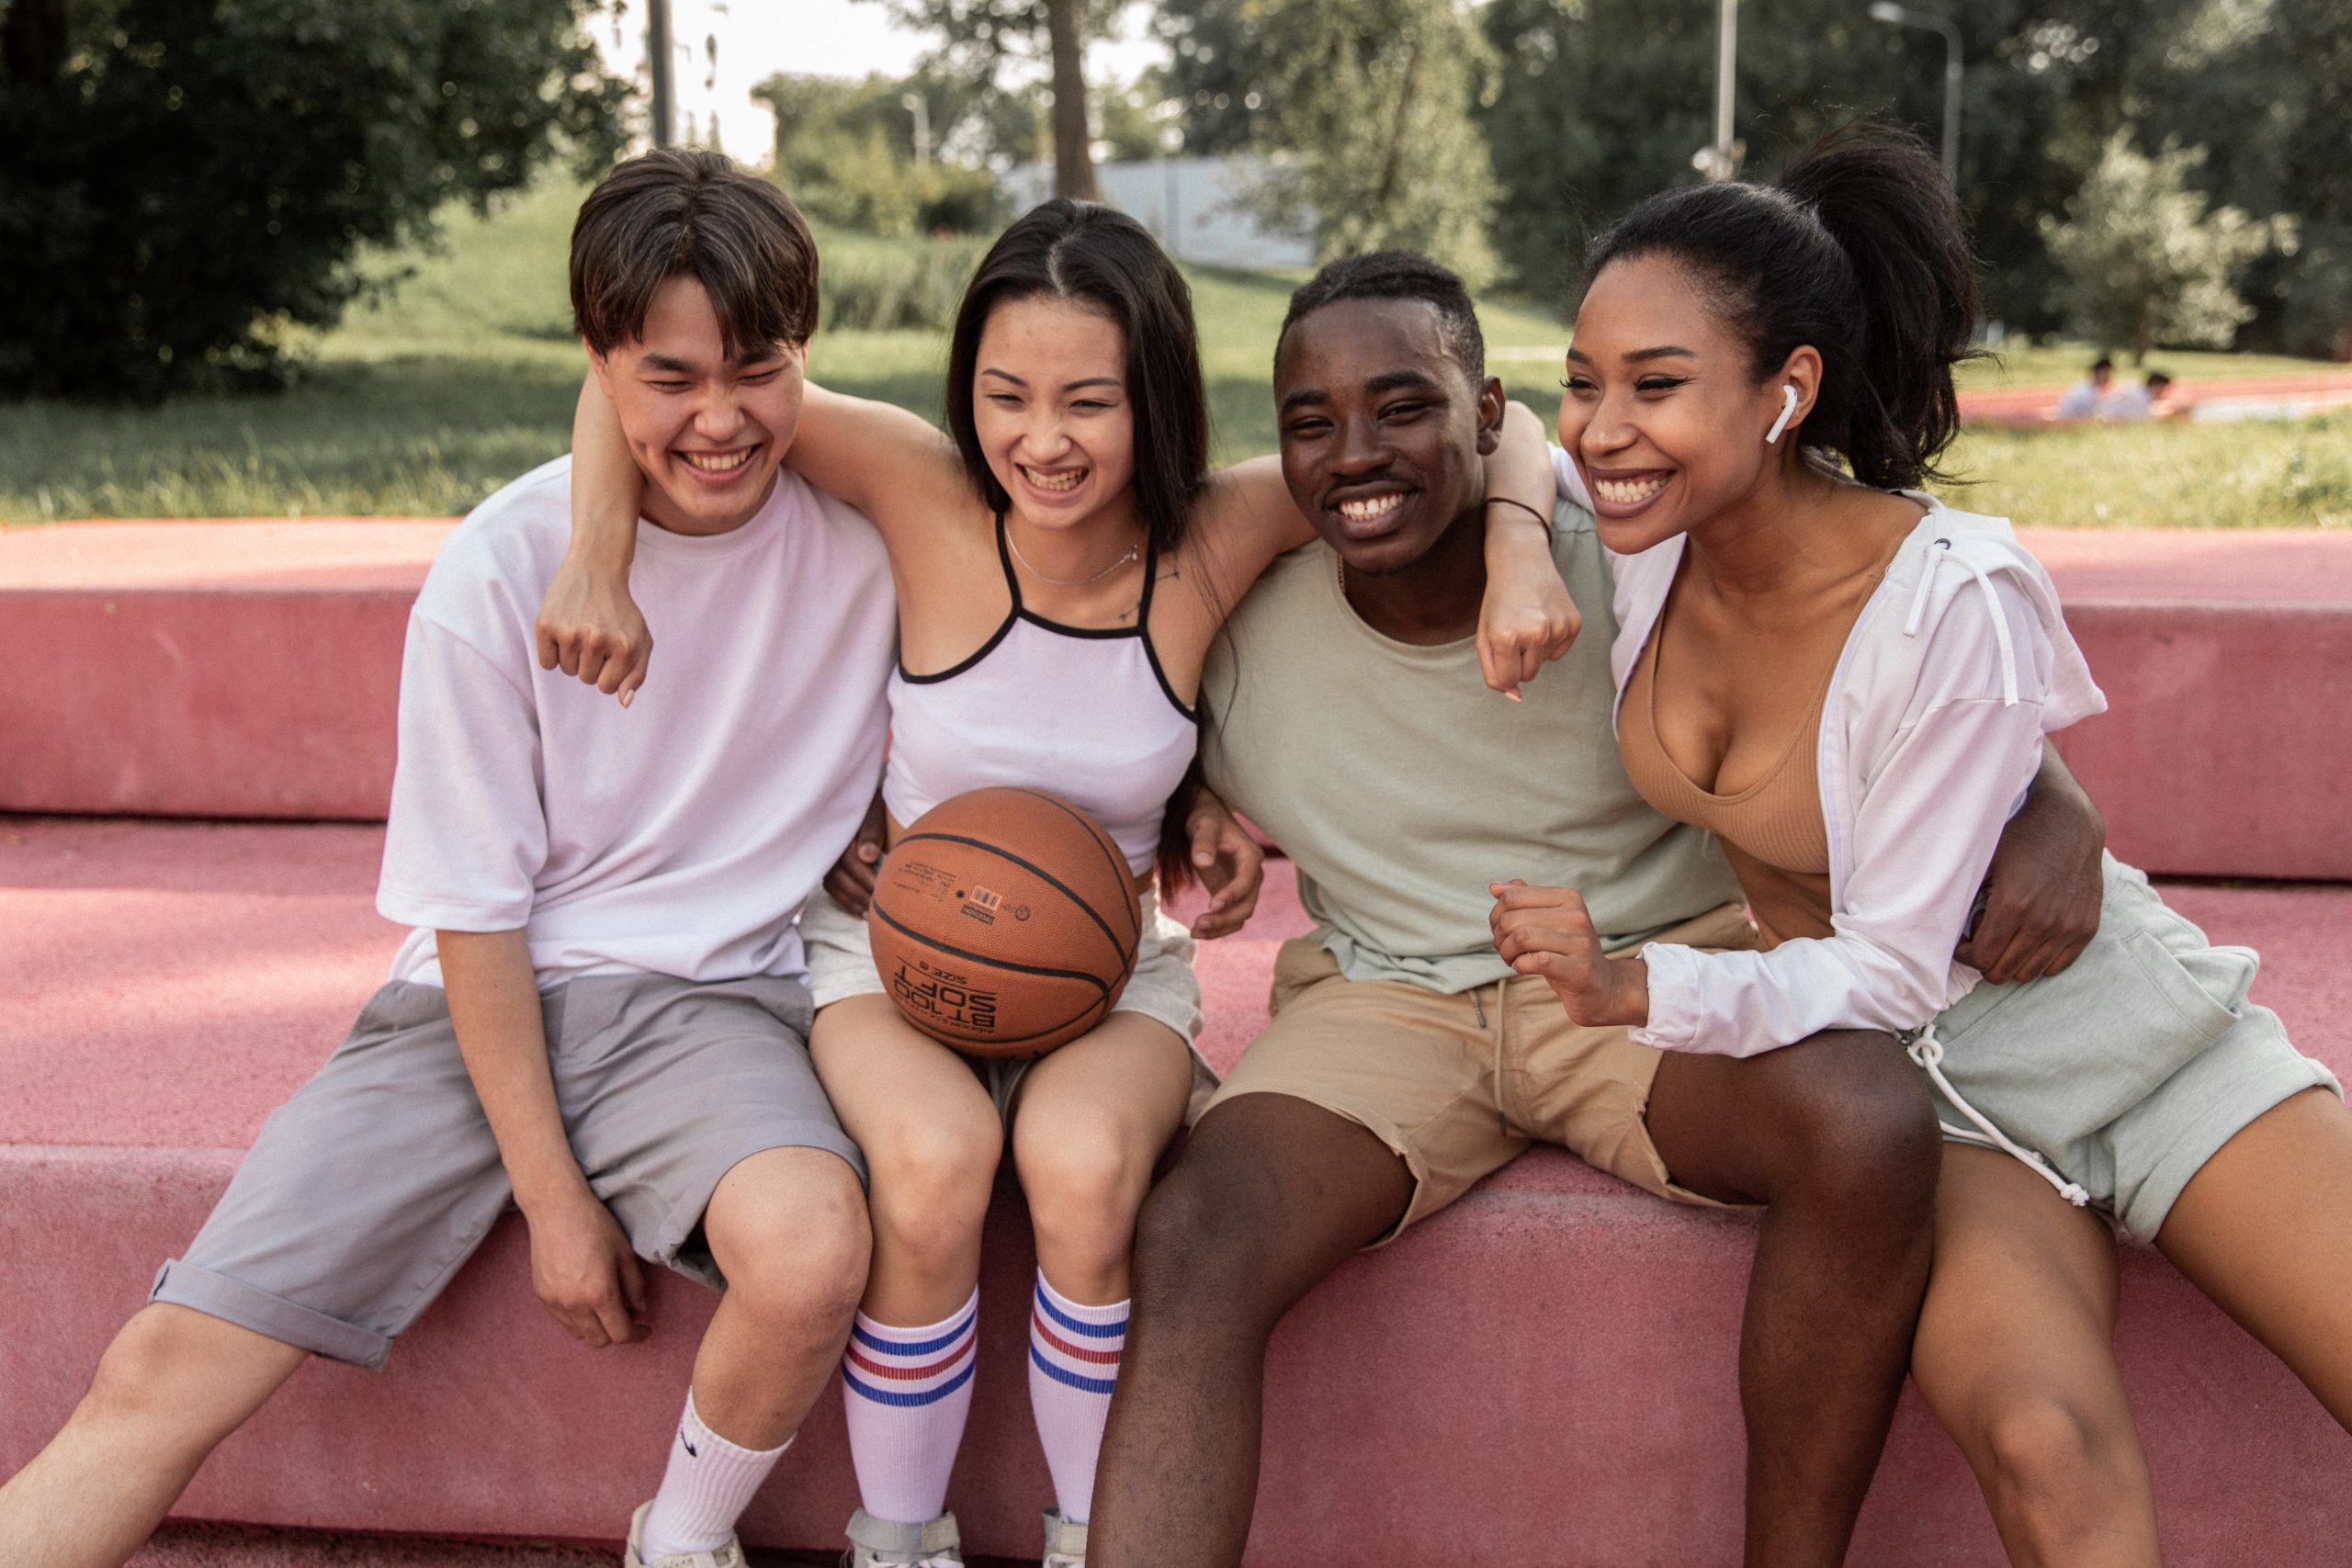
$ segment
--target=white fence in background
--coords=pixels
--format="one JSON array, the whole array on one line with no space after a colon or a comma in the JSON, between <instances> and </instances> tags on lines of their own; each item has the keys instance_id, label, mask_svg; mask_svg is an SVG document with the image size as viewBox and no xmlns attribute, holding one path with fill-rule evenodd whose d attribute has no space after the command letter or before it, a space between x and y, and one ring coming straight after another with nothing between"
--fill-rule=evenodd
<instances>
[{"instance_id":1,"label":"white fence in background","mask_svg":"<svg viewBox=\"0 0 2352 1568\"><path fill-rule=\"evenodd\" d=\"M1239 156L1105 164L1096 166L1096 179L1103 200L1140 220L1172 255L1186 261L1213 265L1302 268L1313 265L1312 235L1276 230L1244 207L1239 199L1258 167L1257 160ZM1001 177L1001 186L1017 210L1024 211L1054 195L1054 170L1049 164L1019 164Z\"/></svg>"}]
</instances>

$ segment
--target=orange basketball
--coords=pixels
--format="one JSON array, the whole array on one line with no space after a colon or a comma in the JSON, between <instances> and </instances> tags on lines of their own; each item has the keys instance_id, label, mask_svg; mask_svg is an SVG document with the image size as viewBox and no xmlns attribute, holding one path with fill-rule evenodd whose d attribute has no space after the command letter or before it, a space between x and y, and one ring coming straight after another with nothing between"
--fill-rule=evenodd
<instances>
[{"instance_id":1,"label":"orange basketball","mask_svg":"<svg viewBox=\"0 0 2352 1568\"><path fill-rule=\"evenodd\" d=\"M867 919L876 968L901 1012L916 1028L960 1051L985 1056L1029 1056L1050 1051L1093 1028L1106 1017L1134 969L1140 932L1140 908L1126 860L1108 833L1080 808L1039 790L995 786L942 802L910 825L879 866Z\"/></svg>"}]
</instances>

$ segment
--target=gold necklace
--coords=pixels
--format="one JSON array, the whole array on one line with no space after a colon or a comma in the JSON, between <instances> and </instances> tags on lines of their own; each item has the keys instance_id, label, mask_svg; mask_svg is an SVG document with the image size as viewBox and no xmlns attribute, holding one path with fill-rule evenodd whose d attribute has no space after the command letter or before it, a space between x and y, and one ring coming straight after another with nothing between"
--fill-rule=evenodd
<instances>
[{"instance_id":1,"label":"gold necklace","mask_svg":"<svg viewBox=\"0 0 2352 1568\"><path fill-rule=\"evenodd\" d=\"M1125 553L1096 573L1081 579L1065 580L1049 576L1034 566L1021 550L1008 521L1005 531L1006 542L1017 562L1040 581L1055 586L1087 586L1099 581L1137 558L1141 547L1140 542L1132 545Z\"/></svg>"}]
</instances>

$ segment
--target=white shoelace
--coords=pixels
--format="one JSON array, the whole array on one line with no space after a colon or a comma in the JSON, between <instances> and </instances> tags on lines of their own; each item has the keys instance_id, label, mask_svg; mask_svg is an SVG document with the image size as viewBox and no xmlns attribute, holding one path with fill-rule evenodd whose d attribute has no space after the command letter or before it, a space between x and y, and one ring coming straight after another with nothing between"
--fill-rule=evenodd
<instances>
[{"instance_id":1,"label":"white shoelace","mask_svg":"<svg viewBox=\"0 0 2352 1568\"><path fill-rule=\"evenodd\" d=\"M1906 1055L1928 1074L1933 1083L1974 1125L1973 1129L1955 1127L1938 1119L1946 1134L1958 1141L2007 1153L2049 1181L2062 1198L2078 1208L2088 1205L2088 1190L2057 1173L2040 1153L2014 1142L1965 1100L1940 1069L1944 1051L1932 1021L1920 1030L1906 1045Z\"/></svg>"}]
</instances>

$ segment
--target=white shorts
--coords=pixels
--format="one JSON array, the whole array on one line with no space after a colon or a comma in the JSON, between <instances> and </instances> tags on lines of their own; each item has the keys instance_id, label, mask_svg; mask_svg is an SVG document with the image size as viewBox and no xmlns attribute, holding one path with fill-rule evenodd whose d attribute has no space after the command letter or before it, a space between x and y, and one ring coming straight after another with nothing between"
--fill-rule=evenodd
<instances>
[{"instance_id":1,"label":"white shorts","mask_svg":"<svg viewBox=\"0 0 2352 1568\"><path fill-rule=\"evenodd\" d=\"M1218 1085L1217 1076L1196 1047L1204 1024L1200 989L1193 966L1194 943L1186 927L1160 913L1155 891L1141 895L1141 936L1134 971L1111 1011L1138 1013L1166 1026L1186 1043L1193 1060L1193 1088L1185 1125L1194 1122ZM820 887L802 908L799 922L811 996L818 1010L849 997L887 993L875 962L866 920L851 915ZM1001 1113L1009 1117L1017 1086L1035 1057L967 1057L989 1090Z\"/></svg>"}]
</instances>

